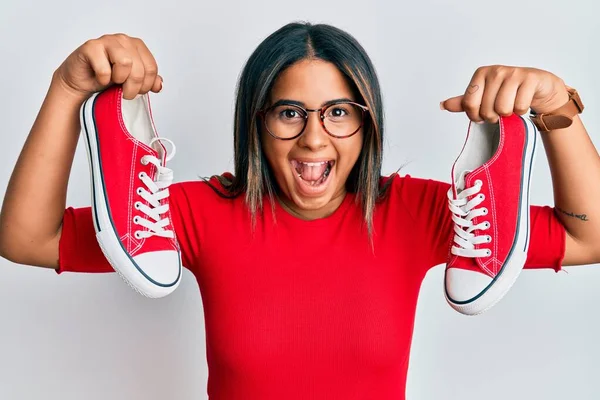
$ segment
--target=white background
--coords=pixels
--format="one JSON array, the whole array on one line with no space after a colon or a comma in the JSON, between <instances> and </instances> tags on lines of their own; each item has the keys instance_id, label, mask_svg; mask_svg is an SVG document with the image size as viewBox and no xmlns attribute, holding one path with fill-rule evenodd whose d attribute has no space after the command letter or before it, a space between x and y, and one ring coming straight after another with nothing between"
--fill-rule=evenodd
<instances>
[{"instance_id":1,"label":"white background","mask_svg":"<svg viewBox=\"0 0 600 400\"><path fill-rule=\"evenodd\" d=\"M390 173L406 162L405 173L448 181L450 168L462 145L468 122L464 114L453 115L438 110L439 101L463 92L477 66L492 64L531 66L551 71L579 90L587 108L582 118L597 145L600 138L600 81L598 77L600 26L597 19L600 9L594 1L358 1L159 1L46 1L2 0L0 4L0 195L4 193L9 176L48 87L51 74L71 51L88 39L107 33L122 32L143 38L156 57L165 82L163 93L151 98L159 134L175 141L179 150L171 164L179 181L233 170L232 127L235 83L244 62L261 40L286 23L296 20L330 23L350 32L363 44L374 61L382 83L387 121L384 172ZM202 304L197 285L188 270L178 291L161 300L148 300L131 291L116 274L95 275L67 274L57 276L54 271L21 266L0 259L0 399L94 400L115 399L205 399L207 374ZM600 312L600 266L575 267L558 274L550 270L525 272L502 302L481 317L467 318L452 311L442 297L443 267L437 267L426 277L420 296L406 398L423 400L444 399L597 399L600 395ZM85 150L79 145L67 194L69 206L89 206L89 175ZM553 205L551 183L545 155L540 145L534 173L532 202Z\"/></svg>"}]
</instances>

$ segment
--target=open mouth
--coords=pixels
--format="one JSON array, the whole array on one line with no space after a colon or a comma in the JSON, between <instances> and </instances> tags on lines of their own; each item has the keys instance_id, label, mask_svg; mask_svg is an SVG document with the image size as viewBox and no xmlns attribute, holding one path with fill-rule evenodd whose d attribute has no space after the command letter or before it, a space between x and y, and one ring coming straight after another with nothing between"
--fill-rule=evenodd
<instances>
[{"instance_id":1,"label":"open mouth","mask_svg":"<svg viewBox=\"0 0 600 400\"><path fill-rule=\"evenodd\" d=\"M292 160L291 163L298 178L304 183L313 187L317 187L325 183L332 169L335 164L335 160L330 160L315 162L304 162L296 160Z\"/></svg>"}]
</instances>

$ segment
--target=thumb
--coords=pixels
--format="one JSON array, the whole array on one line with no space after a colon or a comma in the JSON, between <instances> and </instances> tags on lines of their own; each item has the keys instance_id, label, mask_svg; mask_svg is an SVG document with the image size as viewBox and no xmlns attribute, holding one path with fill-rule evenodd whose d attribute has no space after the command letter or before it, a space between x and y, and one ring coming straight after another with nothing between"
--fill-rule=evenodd
<instances>
[{"instance_id":1,"label":"thumb","mask_svg":"<svg viewBox=\"0 0 600 400\"><path fill-rule=\"evenodd\" d=\"M441 102L440 103L440 109L445 110L451 112L463 112L464 110L462 104L462 102L464 95L460 95L462 96L458 96L450 98Z\"/></svg>"}]
</instances>

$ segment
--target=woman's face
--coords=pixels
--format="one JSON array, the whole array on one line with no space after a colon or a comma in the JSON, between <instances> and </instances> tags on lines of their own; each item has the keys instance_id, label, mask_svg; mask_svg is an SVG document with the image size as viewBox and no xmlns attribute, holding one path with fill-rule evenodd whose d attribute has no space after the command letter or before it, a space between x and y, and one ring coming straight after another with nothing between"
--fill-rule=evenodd
<instances>
[{"instance_id":1,"label":"woman's face","mask_svg":"<svg viewBox=\"0 0 600 400\"><path fill-rule=\"evenodd\" d=\"M301 136L292 140L280 140L269 135L263 122L261 137L265 155L272 170L281 193L283 205L293 213L302 218L309 219L322 218L332 213L341 203L345 194L345 183L360 154L363 140L362 128L355 135L345 138L336 138L329 135L321 124L318 112L310 112L305 130ZM276 80L270 94L270 105L285 99L301 105L307 109L318 109L328 102L339 99L347 99L357 101L343 74L333 64L320 60L303 60L286 69ZM294 112L288 112L284 116L288 118L294 116Z\"/></svg>"}]
</instances>

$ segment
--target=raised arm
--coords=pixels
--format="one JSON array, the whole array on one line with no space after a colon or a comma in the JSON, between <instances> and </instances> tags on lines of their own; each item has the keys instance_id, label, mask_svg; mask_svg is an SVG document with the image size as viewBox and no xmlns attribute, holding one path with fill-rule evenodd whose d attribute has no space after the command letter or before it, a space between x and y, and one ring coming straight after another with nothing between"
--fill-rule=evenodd
<instances>
[{"instance_id":1,"label":"raised arm","mask_svg":"<svg viewBox=\"0 0 600 400\"><path fill-rule=\"evenodd\" d=\"M24 145L10 179L0 214L0 256L17 263L52 268L58 267L58 248L65 205L68 180L80 131L79 110L83 102L92 94L112 84L123 84L125 98L132 99L138 94L150 91L157 92L162 88L162 79L157 74L157 66L153 56L141 40L119 34L105 36L88 41L73 52L53 74L50 86L41 108Z\"/></svg>"}]
</instances>

